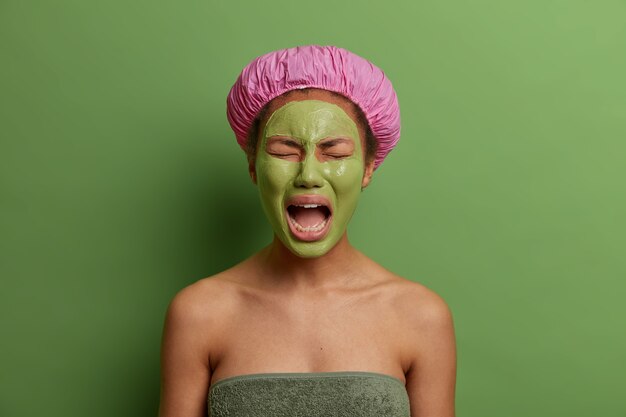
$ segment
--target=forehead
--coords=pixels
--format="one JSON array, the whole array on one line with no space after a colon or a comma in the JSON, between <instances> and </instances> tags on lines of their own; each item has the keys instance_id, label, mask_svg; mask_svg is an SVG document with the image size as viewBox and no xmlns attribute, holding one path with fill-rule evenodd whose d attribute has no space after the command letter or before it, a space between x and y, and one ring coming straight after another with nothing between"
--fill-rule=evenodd
<instances>
[{"instance_id":1,"label":"forehead","mask_svg":"<svg viewBox=\"0 0 626 417\"><path fill-rule=\"evenodd\" d=\"M280 136L286 135L303 140L310 140L317 141L329 137L347 137L358 141L359 134L356 124L341 108L334 104L323 101L310 99L303 101L292 101L279 108L269 118L264 131L265 137Z\"/></svg>"},{"instance_id":2,"label":"forehead","mask_svg":"<svg viewBox=\"0 0 626 417\"><path fill-rule=\"evenodd\" d=\"M339 106L352 120L356 124L361 141L364 141L365 135L365 129L360 120L355 109L355 104L347 98L339 95L334 94L329 91L320 89L311 88L304 90L294 90L273 99L269 104L265 115L261 121L259 131L263 132L266 124L271 115L277 110L286 104L294 101L315 100L324 101Z\"/></svg>"}]
</instances>

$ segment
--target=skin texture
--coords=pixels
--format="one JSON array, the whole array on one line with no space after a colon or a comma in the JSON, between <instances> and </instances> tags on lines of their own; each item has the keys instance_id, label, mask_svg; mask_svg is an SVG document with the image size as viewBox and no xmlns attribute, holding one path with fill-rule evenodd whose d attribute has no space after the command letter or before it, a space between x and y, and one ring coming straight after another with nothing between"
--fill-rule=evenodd
<instances>
[{"instance_id":1,"label":"skin texture","mask_svg":"<svg viewBox=\"0 0 626 417\"><path fill-rule=\"evenodd\" d=\"M287 103L272 114L266 123L256 161L256 176L263 207L277 237L295 254L302 257L315 257L326 254L342 237L356 208L361 191L364 171L363 153L357 125L338 105L318 100L305 100ZM331 202L333 214L329 232L322 239L312 242L298 240L290 231L285 206L290 197L303 194L324 196Z\"/></svg>"},{"instance_id":2,"label":"skin texture","mask_svg":"<svg viewBox=\"0 0 626 417\"><path fill-rule=\"evenodd\" d=\"M344 232L338 242L323 255L306 258L296 255L277 236L268 246L230 269L187 286L174 297L167 310L161 349L161 390L160 417L205 417L207 413L207 397L210 387L218 381L232 376L257 373L296 372L372 371L394 376L405 383L410 402L411 417L455 417L456 345L451 310L440 296L420 283L393 274L354 248ZM274 100L268 115L291 101L320 100L340 106L356 123L348 102L334 97L321 89L310 93L295 94ZM256 162L253 157L248 163L252 181L256 180ZM367 185L370 176L366 165L361 185Z\"/></svg>"}]
</instances>

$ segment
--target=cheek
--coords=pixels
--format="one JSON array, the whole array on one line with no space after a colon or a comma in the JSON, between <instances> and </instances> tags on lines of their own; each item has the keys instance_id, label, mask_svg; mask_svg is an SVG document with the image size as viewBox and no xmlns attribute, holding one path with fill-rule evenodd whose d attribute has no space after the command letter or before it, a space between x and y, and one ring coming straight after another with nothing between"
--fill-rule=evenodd
<instances>
[{"instance_id":1,"label":"cheek","mask_svg":"<svg viewBox=\"0 0 626 417\"><path fill-rule=\"evenodd\" d=\"M362 161L354 159L347 159L341 161L330 163L328 175L332 182L337 193L347 193L352 194L356 192L360 193L364 167Z\"/></svg>"},{"instance_id":2,"label":"cheek","mask_svg":"<svg viewBox=\"0 0 626 417\"><path fill-rule=\"evenodd\" d=\"M258 159L256 164L257 176L257 183L261 193L266 197L277 196L282 197L282 194L293 179L297 173L297 164L275 158L270 158L263 156Z\"/></svg>"}]
</instances>

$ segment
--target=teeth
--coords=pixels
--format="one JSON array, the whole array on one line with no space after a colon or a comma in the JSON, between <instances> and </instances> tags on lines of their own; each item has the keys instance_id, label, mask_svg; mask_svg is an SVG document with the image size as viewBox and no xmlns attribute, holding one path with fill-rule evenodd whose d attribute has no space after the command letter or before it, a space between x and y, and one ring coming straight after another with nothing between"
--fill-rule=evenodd
<instances>
[{"instance_id":1,"label":"teeth","mask_svg":"<svg viewBox=\"0 0 626 417\"><path fill-rule=\"evenodd\" d=\"M303 232L318 231L322 230L326 225L327 221L327 219L325 219L321 222L314 226L306 227L301 226L300 224L296 222L293 218L289 217L289 220L292 225L296 228L296 230Z\"/></svg>"},{"instance_id":2,"label":"teeth","mask_svg":"<svg viewBox=\"0 0 626 417\"><path fill-rule=\"evenodd\" d=\"M310 208L316 208L322 206L318 204L303 204L301 205L296 205L297 207Z\"/></svg>"}]
</instances>

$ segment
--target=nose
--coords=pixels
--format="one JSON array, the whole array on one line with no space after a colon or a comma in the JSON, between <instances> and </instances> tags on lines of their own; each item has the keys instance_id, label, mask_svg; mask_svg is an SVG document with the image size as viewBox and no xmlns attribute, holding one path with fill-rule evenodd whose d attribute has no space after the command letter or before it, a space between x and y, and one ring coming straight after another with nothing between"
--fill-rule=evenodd
<instances>
[{"instance_id":1,"label":"nose","mask_svg":"<svg viewBox=\"0 0 626 417\"><path fill-rule=\"evenodd\" d=\"M323 183L323 177L321 171L321 167L314 155L307 155L305 159L299 163L300 165L300 170L295 180L295 187L310 188L322 187Z\"/></svg>"}]
</instances>

